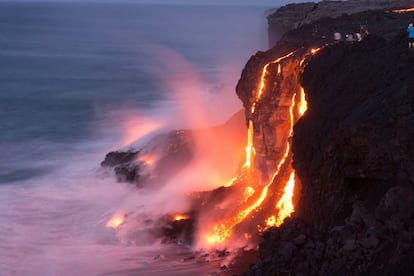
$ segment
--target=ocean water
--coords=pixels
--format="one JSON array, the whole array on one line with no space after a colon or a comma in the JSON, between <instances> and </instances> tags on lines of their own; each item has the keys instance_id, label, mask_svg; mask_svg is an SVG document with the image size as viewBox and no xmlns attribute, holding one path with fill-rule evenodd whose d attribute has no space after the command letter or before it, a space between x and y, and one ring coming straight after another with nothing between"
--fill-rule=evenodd
<instances>
[{"instance_id":1,"label":"ocean water","mask_svg":"<svg viewBox=\"0 0 414 276\"><path fill-rule=\"evenodd\" d=\"M68 3L0 3L0 275L125 275L129 273L144 275L161 275L205 273L212 268L180 262L187 249L153 244L128 244L113 230L105 227L105 223L118 208L137 191L133 186L116 182L112 174L100 170L99 165L108 151L138 145L142 136L160 128L195 127L220 123L243 107L233 91L246 60L259 49L267 49L265 7L215 6ZM197 120L187 114L198 113Z\"/></svg>"}]
</instances>

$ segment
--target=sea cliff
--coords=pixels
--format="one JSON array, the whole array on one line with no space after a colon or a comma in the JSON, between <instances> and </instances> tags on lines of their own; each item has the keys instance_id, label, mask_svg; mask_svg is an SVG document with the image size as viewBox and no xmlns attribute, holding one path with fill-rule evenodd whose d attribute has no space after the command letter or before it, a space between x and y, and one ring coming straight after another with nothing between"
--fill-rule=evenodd
<instances>
[{"instance_id":1,"label":"sea cliff","mask_svg":"<svg viewBox=\"0 0 414 276\"><path fill-rule=\"evenodd\" d=\"M299 77L299 84L292 78L292 86L300 85L305 89L308 102L308 110L294 127L293 144L293 166L301 183L296 188L296 211L280 228L272 228L265 232L259 250L259 258L246 274L251 275L309 274L334 275L364 274L377 275L408 275L413 271L414 225L414 148L411 141L414 136L414 80L411 76L414 69L414 52L408 49L406 29L414 14L392 12L388 7L338 16L335 11L330 18L328 13L316 20L302 21L284 34L275 47L265 53L257 53L247 64L260 63L261 56L269 59L274 54L304 47L324 47L317 54L309 58ZM332 43L332 32L352 33L361 24L367 24L370 34L360 42L348 42ZM247 83L250 68L246 68L239 83L238 95L247 106L251 97ZM319 4L341 7L357 1L347 1L348 3L336 2ZM408 7L409 1L404 1L403 6ZM273 158L269 153L264 159ZM264 103L264 109L272 108Z\"/></svg>"},{"instance_id":2,"label":"sea cliff","mask_svg":"<svg viewBox=\"0 0 414 276\"><path fill-rule=\"evenodd\" d=\"M244 134L251 120L254 127L253 138L256 154L254 166L263 182L271 178L270 174L283 154L287 142L291 144L293 155L289 154L284 166L293 166L297 176L294 199L295 211L280 227L273 227L262 233L258 258L245 275L316 274L328 275L369 274L409 274L414 268L414 148L411 141L414 135L414 51L409 50L406 37L407 24L414 18L414 12L398 13L392 10L409 7L414 1L362 1L350 0L286 5L269 17L270 33L274 26L281 27L284 34L272 48L264 52L259 52L250 58L242 72L235 91L243 104L244 110L219 129L241 134L236 141L242 152ZM191 138L192 131L178 131L167 135L166 145L148 146L169 159L176 160L173 172L191 162L193 142ZM119 178L139 184L149 184L140 171L145 172L145 163L137 163L136 159L146 151L145 147L139 152L109 154L102 165L114 166ZM289 107L303 87L306 94L309 109L295 124L292 137L289 132ZM196 202L210 202L194 205L194 217L201 207L222 200L232 189L221 188L197 198ZM369 34L360 41L333 41L333 32L352 34L360 30L361 25L367 26ZM257 89L264 66L273 60L286 55L290 56L268 67L269 72L277 72L266 77L267 85L262 97L257 101ZM313 48L319 49L315 54L309 54ZM251 112L253 104L256 112ZM161 165L159 172L165 171Z\"/></svg>"}]
</instances>

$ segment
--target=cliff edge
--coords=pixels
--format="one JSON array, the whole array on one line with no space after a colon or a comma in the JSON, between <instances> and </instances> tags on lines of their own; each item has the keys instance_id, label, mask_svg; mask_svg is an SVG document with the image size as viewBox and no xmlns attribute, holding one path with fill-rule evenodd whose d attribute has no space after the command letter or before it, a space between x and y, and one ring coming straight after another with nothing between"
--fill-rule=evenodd
<instances>
[{"instance_id":1,"label":"cliff edge","mask_svg":"<svg viewBox=\"0 0 414 276\"><path fill-rule=\"evenodd\" d=\"M329 18L337 18L345 15L349 15L371 10L389 10L403 8L414 4L414 0L350 0L346 1L330 1L310 2L291 4L286 5L278 9L267 17L268 21L268 27L269 43L270 47L274 46L284 33L291 30L296 29L304 25L313 23L316 21L326 17ZM318 31L318 25L313 25L313 31ZM368 23L368 20L362 20L360 24ZM355 27L360 27L355 24Z\"/></svg>"},{"instance_id":2,"label":"cliff edge","mask_svg":"<svg viewBox=\"0 0 414 276\"><path fill-rule=\"evenodd\" d=\"M414 149L412 142L414 130L414 52L407 48L406 27L414 16L414 12L399 14L386 9L369 11L332 18L324 17L298 27L286 33L274 48L265 53L259 53L251 59L250 64L260 63L260 57L268 57L275 53L305 47L327 45L315 55L308 59L299 80L306 92L309 109L294 127L293 146L293 166L301 183L296 190L297 198L294 215L277 228L272 228L265 232L259 250L259 258L245 275L279 275L283 274L324 275L410 275L414 268ZM360 42L346 43L332 43L328 36L334 28L351 31L362 20L367 20L371 34ZM242 76L239 97L248 106L249 91ZM319 26L317 32L312 32L315 25ZM246 75L251 69L245 68Z\"/></svg>"}]
</instances>

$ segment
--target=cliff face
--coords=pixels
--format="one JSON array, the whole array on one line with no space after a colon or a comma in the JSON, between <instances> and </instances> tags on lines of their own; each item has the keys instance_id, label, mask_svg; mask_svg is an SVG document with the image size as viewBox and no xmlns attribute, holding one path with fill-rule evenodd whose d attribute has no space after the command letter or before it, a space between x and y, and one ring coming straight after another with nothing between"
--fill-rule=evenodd
<instances>
[{"instance_id":1,"label":"cliff face","mask_svg":"<svg viewBox=\"0 0 414 276\"><path fill-rule=\"evenodd\" d=\"M371 201L377 200L393 185L414 183L414 147L410 141L414 134L414 81L412 74L414 67L414 53L408 52L404 36L398 35L394 40L387 41L379 37L369 37L360 43L353 45L338 44L323 50L306 68L302 76L302 82L306 89L309 102L309 111L295 127L294 146L294 165L301 176L308 181L303 186L301 203L303 207L298 208L304 218L313 223L332 224L350 213L351 205L356 199Z\"/></svg>"},{"instance_id":2,"label":"cliff face","mask_svg":"<svg viewBox=\"0 0 414 276\"><path fill-rule=\"evenodd\" d=\"M412 20L413 14L398 14L379 11L371 11L353 15L344 15L335 19L323 18L288 32L276 46L262 57L269 57L273 53L304 46L320 45L328 41L327 36L336 27L352 31L357 21L366 18L371 34L359 43L347 44L343 42L326 47L308 61L299 79L307 94L308 110L295 126L293 140L293 166L301 183L295 213L292 219L287 219L281 227L271 229L264 233L256 264L248 271L246 275L277 275L282 273L305 274L388 274L409 275L414 269L414 149L412 142L414 131L414 52L407 49L406 26ZM237 94L248 107L248 86L244 85L242 73L241 85L247 89ZM264 122L259 122L265 127L273 127ZM318 32L311 32L316 24ZM255 64L262 62L255 56Z\"/></svg>"},{"instance_id":3,"label":"cliff face","mask_svg":"<svg viewBox=\"0 0 414 276\"><path fill-rule=\"evenodd\" d=\"M274 46L281 37L286 32L300 27L304 25L313 23L316 21L326 17L333 18L337 18L344 15L349 15L371 10L390 10L405 7L414 4L414 0L349 0L347 1L332 1L310 2L295 4L289 4L280 8L275 12L268 16L268 30L270 46ZM354 27L359 28L358 24L366 24L365 20L356 23ZM314 27L313 31L317 31L318 26Z\"/></svg>"},{"instance_id":4,"label":"cliff face","mask_svg":"<svg viewBox=\"0 0 414 276\"><path fill-rule=\"evenodd\" d=\"M290 120L290 107L292 103L292 99L300 90L299 78L300 70L300 54L291 57L277 63L269 65L265 79L267 84L262 92L262 96L256 107L256 112L250 115L250 111L258 93L257 88L262 74L263 66L268 62L276 58L276 51L270 51L266 53L259 52L249 60L243 73L241 79L236 88L236 92L242 101L246 112L246 119L253 120L255 153L255 166L261 177L262 183L267 182L277 166L277 162L281 159L285 151L286 142L289 138Z\"/></svg>"}]
</instances>

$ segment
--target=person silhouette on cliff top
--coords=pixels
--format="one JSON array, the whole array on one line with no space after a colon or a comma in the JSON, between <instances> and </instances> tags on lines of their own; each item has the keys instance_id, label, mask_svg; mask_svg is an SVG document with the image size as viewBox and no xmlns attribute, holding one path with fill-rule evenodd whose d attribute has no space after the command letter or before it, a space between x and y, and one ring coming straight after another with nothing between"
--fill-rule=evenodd
<instances>
[{"instance_id":1,"label":"person silhouette on cliff top","mask_svg":"<svg viewBox=\"0 0 414 276\"><path fill-rule=\"evenodd\" d=\"M408 37L408 41L409 49L414 49L414 27L412 22L410 23L409 24L407 29Z\"/></svg>"}]
</instances>

